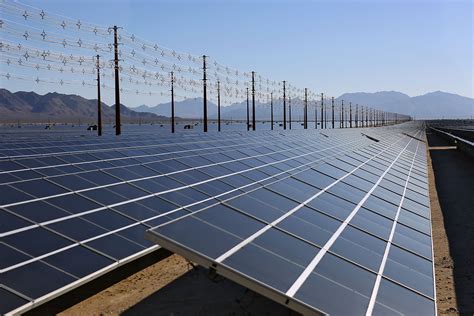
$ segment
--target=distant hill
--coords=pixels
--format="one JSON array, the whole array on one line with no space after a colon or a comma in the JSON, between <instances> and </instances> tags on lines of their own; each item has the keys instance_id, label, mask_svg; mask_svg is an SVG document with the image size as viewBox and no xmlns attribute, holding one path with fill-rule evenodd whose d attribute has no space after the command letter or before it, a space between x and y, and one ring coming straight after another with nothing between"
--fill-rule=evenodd
<instances>
[{"instance_id":1,"label":"distant hill","mask_svg":"<svg viewBox=\"0 0 474 316\"><path fill-rule=\"evenodd\" d=\"M89 100L77 95L70 95L55 93L48 93L44 95L40 95L34 92L25 92L21 91L13 93L5 89L0 89L0 121L6 122L19 120L32 122L59 121L75 121L80 120L89 121L96 121L97 115L97 100ZM121 115L123 121L150 120L158 120L164 118L152 113L134 111L121 104ZM102 103L103 120L106 121L115 119L115 112L114 108Z\"/></svg>"},{"instance_id":2,"label":"distant hill","mask_svg":"<svg viewBox=\"0 0 474 316\"><path fill-rule=\"evenodd\" d=\"M362 105L393 112L410 115L418 119L443 118L464 118L474 116L474 99L440 91L428 93L424 95L413 97L407 95L400 92L392 91L381 91L383 92L367 93L362 92L354 93L346 93L335 99L338 105L343 99L346 105L350 102ZM175 103L176 115L186 118L195 118L202 117L202 98L195 98ZM246 102L242 102L222 107L221 112L222 117L226 119L246 119ZM170 104L166 103L151 107L143 105L133 110L151 112L156 114L170 116ZM256 110L256 116L260 119L270 119L270 107L269 103L257 103ZM293 119L297 119L303 116L303 107L301 99L294 99L292 111ZM281 101L274 101L274 114L275 120L281 119L283 111ZM215 118L217 114L217 105L208 101L208 108L209 118ZM309 113L310 118L314 118L314 113ZM338 115L336 112L336 120Z\"/></svg>"},{"instance_id":3,"label":"distant hill","mask_svg":"<svg viewBox=\"0 0 474 316\"><path fill-rule=\"evenodd\" d=\"M392 112L396 112L410 115L418 119L445 118L464 118L474 116L474 99L440 91L428 93L420 96L411 97L399 92L387 91L372 93L346 93L337 98L337 101L343 100L347 102L357 103Z\"/></svg>"},{"instance_id":4,"label":"distant hill","mask_svg":"<svg viewBox=\"0 0 474 316\"><path fill-rule=\"evenodd\" d=\"M12 93L5 89L0 89L0 121L9 122L18 120L34 122L57 121L74 121L81 120L94 122L96 120L97 100L89 100L80 96L55 93L49 93L42 95L32 92L18 92ZM407 114L419 119L442 118L464 118L474 116L474 99L439 91L429 93L420 96L412 97L402 93L393 91L384 91L373 93L346 93L335 99L338 105L342 99L346 105L350 102L398 113ZM170 103L164 103L156 106L143 105L135 108L129 108L123 105L120 108L123 122L143 120L156 121L170 117L171 113ZM203 98L192 98L182 101L175 102L175 114L177 118L201 118L203 110ZM221 107L221 115L223 119L246 120L246 101ZM270 104L256 102L256 119L270 120ZM292 120L302 119L303 113L303 101L298 98L292 98ZM114 108L103 103L103 118L106 122L114 119L115 115ZM274 100L274 118L277 122L282 119L283 108L281 100ZM208 100L208 117L214 120L217 116L217 105ZM314 119L314 112L310 108L309 118ZM336 112L336 121L339 116Z\"/></svg>"},{"instance_id":5,"label":"distant hill","mask_svg":"<svg viewBox=\"0 0 474 316\"><path fill-rule=\"evenodd\" d=\"M203 114L203 98L194 98L181 101L175 101L175 115L184 118L200 118ZM235 103L230 105L222 106L221 111L221 115L222 119L242 120L246 119L246 101L239 103ZM170 116L171 108L170 103L165 103L153 106L142 105L133 109L136 111L145 111L160 115ZM270 120L271 110L270 103L266 103L256 102L256 117L259 119L263 119ZM294 120L303 115L302 102L299 98L292 100L294 106L292 110ZM282 101L274 100L274 120L280 120L283 112ZM208 118L213 119L217 119L217 105L209 100L208 103ZM250 117L252 116L251 109L252 105L250 100L249 106L250 112Z\"/></svg>"},{"instance_id":6,"label":"distant hill","mask_svg":"<svg viewBox=\"0 0 474 316\"><path fill-rule=\"evenodd\" d=\"M363 92L351 93L346 93L340 96L335 100L339 101L343 100L346 102L351 102L355 104L359 104L364 105L371 106L389 103L397 103L406 102L411 99L409 96L400 92L392 91L381 91L383 92L367 93Z\"/></svg>"},{"instance_id":7,"label":"distant hill","mask_svg":"<svg viewBox=\"0 0 474 316\"><path fill-rule=\"evenodd\" d=\"M203 98L192 98L182 101L175 101L175 116L183 118L197 118L202 117L203 111ZM156 106L152 106L142 105L132 109L139 112L149 112L157 115L171 117L171 102L166 102L168 103L163 103ZM208 113L209 117L217 117L217 105L210 101L207 102L208 108Z\"/></svg>"}]
</instances>

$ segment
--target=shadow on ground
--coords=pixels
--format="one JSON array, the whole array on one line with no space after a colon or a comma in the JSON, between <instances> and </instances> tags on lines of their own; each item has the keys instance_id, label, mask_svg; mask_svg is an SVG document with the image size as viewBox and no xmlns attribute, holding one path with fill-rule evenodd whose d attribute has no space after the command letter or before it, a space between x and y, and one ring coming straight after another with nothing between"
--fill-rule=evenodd
<instances>
[{"instance_id":1,"label":"shadow on ground","mask_svg":"<svg viewBox=\"0 0 474 316\"><path fill-rule=\"evenodd\" d=\"M293 316L300 315L283 306L220 276L211 277L206 269L198 267L193 269L122 313L127 316L136 315L233 315L278 315Z\"/></svg>"},{"instance_id":2,"label":"shadow on ground","mask_svg":"<svg viewBox=\"0 0 474 316\"><path fill-rule=\"evenodd\" d=\"M136 260L131 264L125 265L114 270L100 277L62 295L50 301L43 304L36 308L25 313L24 315L31 316L53 315L59 313L72 306L90 297L137 272L153 264L166 258L173 253L162 248Z\"/></svg>"},{"instance_id":3,"label":"shadow on ground","mask_svg":"<svg viewBox=\"0 0 474 316\"><path fill-rule=\"evenodd\" d=\"M452 146L452 144L435 134L427 133L428 142L430 147L434 147L430 152L436 183L436 187L439 201L443 215L450 251L454 266L454 281L459 313L463 315L467 314L474 315L474 160L461 152L451 147L442 148L442 146Z\"/></svg>"}]
</instances>

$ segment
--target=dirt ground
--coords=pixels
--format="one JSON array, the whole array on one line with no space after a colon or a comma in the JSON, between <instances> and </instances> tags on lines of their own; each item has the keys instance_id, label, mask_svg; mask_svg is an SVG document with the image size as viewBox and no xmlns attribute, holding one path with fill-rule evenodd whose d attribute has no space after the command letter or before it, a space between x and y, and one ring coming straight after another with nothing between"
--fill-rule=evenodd
<instances>
[{"instance_id":1,"label":"dirt ground","mask_svg":"<svg viewBox=\"0 0 474 316\"><path fill-rule=\"evenodd\" d=\"M459 151L444 139L434 134L427 133L430 154L429 165L430 195L432 215L435 262L437 301L439 315L474 315L474 161Z\"/></svg>"},{"instance_id":2,"label":"dirt ground","mask_svg":"<svg viewBox=\"0 0 474 316\"><path fill-rule=\"evenodd\" d=\"M206 270L202 268L194 268L181 256L174 254L140 271L71 307L58 314L64 316L85 315L178 315L299 315L288 309L237 284L221 277L211 278Z\"/></svg>"},{"instance_id":3,"label":"dirt ground","mask_svg":"<svg viewBox=\"0 0 474 316\"><path fill-rule=\"evenodd\" d=\"M135 304L139 302L159 289L167 285L184 274L189 270L188 264L185 259L177 255L173 255L134 274L120 282L69 308L58 314L63 316L72 315L116 315L125 311Z\"/></svg>"}]
</instances>

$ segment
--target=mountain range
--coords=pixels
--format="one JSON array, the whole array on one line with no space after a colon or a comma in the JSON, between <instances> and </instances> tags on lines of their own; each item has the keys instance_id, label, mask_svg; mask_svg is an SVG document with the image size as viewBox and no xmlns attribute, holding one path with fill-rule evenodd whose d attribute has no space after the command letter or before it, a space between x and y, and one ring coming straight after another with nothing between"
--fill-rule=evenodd
<instances>
[{"instance_id":1,"label":"mountain range","mask_svg":"<svg viewBox=\"0 0 474 316\"><path fill-rule=\"evenodd\" d=\"M96 120L97 100L89 100L77 95L67 95L54 92L41 95L34 92L25 92L21 91L13 93L5 89L0 89L0 121L9 122L19 120L33 122L44 122L48 120L63 121ZM440 91L433 92L418 96L412 97L396 91L384 91L372 93L346 93L335 99L336 104L340 104L343 99L346 106L350 103L368 106L378 109L410 115L417 119L448 118L465 118L474 116L474 99ZM157 121L165 119L170 116L171 103L163 103L155 106L142 105L132 108L121 105L121 115L124 122L142 120ZM192 98L175 102L175 116L182 118L198 118L202 117L203 98ZM246 101L221 107L221 117L225 119L242 120L246 118ZM303 101L298 98L292 98L292 120L301 119L303 115ZM270 103L256 103L256 118L270 120ZM114 119L115 112L113 107L102 102L103 120L107 122ZM282 99L274 101L274 114L275 120L281 120L282 114ZM214 102L208 101L208 117L214 120L217 116L217 106ZM313 109L309 114L311 120L314 116ZM330 102L324 103L330 106ZM289 104L287 99L287 109Z\"/></svg>"},{"instance_id":2,"label":"mountain range","mask_svg":"<svg viewBox=\"0 0 474 316\"><path fill-rule=\"evenodd\" d=\"M346 93L337 98L338 101L343 100L365 105L391 112L396 112L409 115L417 119L455 118L465 118L474 116L474 99L450 93L439 91L432 92L419 96L411 97L403 93L392 91L383 91L385 92L367 93Z\"/></svg>"},{"instance_id":3,"label":"mountain range","mask_svg":"<svg viewBox=\"0 0 474 316\"><path fill-rule=\"evenodd\" d=\"M383 92L367 93L360 92L354 93L346 93L335 99L336 104L341 104L342 99L348 107L349 101L354 105L358 104L371 107L387 111L410 115L416 119L457 118L464 118L474 116L474 99L453 94L439 91L429 93L419 96L411 97L400 92L392 91L381 91ZM179 102L175 102L175 114L184 118L194 118L202 116L203 98L194 98ZM241 102L226 106L221 107L221 116L226 119L246 119L246 102ZM151 112L159 115L170 116L170 103L164 103L154 106L142 105L133 109L136 111ZM270 118L270 103L256 103L256 117L266 119ZM292 113L294 120L303 116L303 103L301 99L297 98L292 100L293 104ZM274 113L276 119L282 117L282 100L274 101ZM210 118L215 118L217 114L217 107L215 103L208 101L208 112ZM326 101L325 105L330 105L330 101ZM313 114L309 113L311 119Z\"/></svg>"},{"instance_id":4,"label":"mountain range","mask_svg":"<svg viewBox=\"0 0 474 316\"><path fill-rule=\"evenodd\" d=\"M0 89L0 121L7 122L17 121L38 122L54 121L65 122L74 122L78 120L91 121L95 121L97 116L97 100L89 100L77 95L67 95L54 92L41 95L34 92L25 92L21 91L13 93L5 89ZM164 118L156 114L135 111L121 104L121 117L124 122L144 120L158 120ZM105 123L115 119L115 108L102 103L102 116Z\"/></svg>"}]
</instances>

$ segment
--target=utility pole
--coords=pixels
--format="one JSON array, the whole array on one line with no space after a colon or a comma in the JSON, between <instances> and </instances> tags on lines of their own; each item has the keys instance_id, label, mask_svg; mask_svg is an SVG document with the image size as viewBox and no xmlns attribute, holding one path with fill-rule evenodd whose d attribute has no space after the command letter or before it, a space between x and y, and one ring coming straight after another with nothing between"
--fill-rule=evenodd
<instances>
[{"instance_id":1,"label":"utility pole","mask_svg":"<svg viewBox=\"0 0 474 316\"><path fill-rule=\"evenodd\" d=\"M284 130L286 130L286 81L283 81L283 122Z\"/></svg>"},{"instance_id":2,"label":"utility pole","mask_svg":"<svg viewBox=\"0 0 474 316\"><path fill-rule=\"evenodd\" d=\"M246 94L247 98L246 100L247 118L247 130L248 132L250 128L249 113L249 89L247 86L246 90Z\"/></svg>"},{"instance_id":3,"label":"utility pole","mask_svg":"<svg viewBox=\"0 0 474 316\"><path fill-rule=\"evenodd\" d=\"M349 109L350 115L349 120L350 126L348 127L352 128L352 105L350 101L349 105Z\"/></svg>"},{"instance_id":4,"label":"utility pole","mask_svg":"<svg viewBox=\"0 0 474 316\"><path fill-rule=\"evenodd\" d=\"M317 129L317 123L318 125L317 118L317 101L315 101L315 129Z\"/></svg>"},{"instance_id":5,"label":"utility pole","mask_svg":"<svg viewBox=\"0 0 474 316\"><path fill-rule=\"evenodd\" d=\"M114 33L114 57L115 79L115 121L116 135L120 135L121 133L121 126L120 105L120 98L119 75L119 70L118 47L118 33L117 35L118 27L116 26L113 27Z\"/></svg>"},{"instance_id":6,"label":"utility pole","mask_svg":"<svg viewBox=\"0 0 474 316\"><path fill-rule=\"evenodd\" d=\"M272 91L270 95L271 97L270 101L271 109L271 130L273 130L274 126L273 127L274 123L273 107L273 93Z\"/></svg>"},{"instance_id":7,"label":"utility pole","mask_svg":"<svg viewBox=\"0 0 474 316\"><path fill-rule=\"evenodd\" d=\"M218 111L218 130L220 133L221 129L221 108L220 91L220 82L218 79L217 84L217 93Z\"/></svg>"},{"instance_id":8,"label":"utility pole","mask_svg":"<svg viewBox=\"0 0 474 316\"><path fill-rule=\"evenodd\" d=\"M171 73L171 112L171 132L174 133L175 131L175 120L174 101L174 74L172 70Z\"/></svg>"},{"instance_id":9,"label":"utility pole","mask_svg":"<svg viewBox=\"0 0 474 316\"><path fill-rule=\"evenodd\" d=\"M327 114L328 106L325 106L324 111L324 128L327 129Z\"/></svg>"},{"instance_id":10,"label":"utility pole","mask_svg":"<svg viewBox=\"0 0 474 316\"><path fill-rule=\"evenodd\" d=\"M344 121L344 100L341 100L341 115L340 119L341 123L340 121L341 128L342 128L346 127L344 125L345 122Z\"/></svg>"},{"instance_id":11,"label":"utility pole","mask_svg":"<svg viewBox=\"0 0 474 316\"><path fill-rule=\"evenodd\" d=\"M304 129L307 129L308 127L308 115L307 117L308 111L308 107L307 92L307 88L305 88L305 93L304 110Z\"/></svg>"},{"instance_id":12,"label":"utility pole","mask_svg":"<svg viewBox=\"0 0 474 316\"><path fill-rule=\"evenodd\" d=\"M98 116L97 120L98 128L97 127L98 132L98 136L102 136L102 123L101 104L101 99L100 80L100 68L99 55L97 55L97 61L96 65L97 71L97 85L98 105L98 110L97 112Z\"/></svg>"},{"instance_id":13,"label":"utility pole","mask_svg":"<svg viewBox=\"0 0 474 316\"><path fill-rule=\"evenodd\" d=\"M356 104L356 108L355 121L355 127L358 128L359 126L359 121L358 123L359 117L359 113L358 104Z\"/></svg>"},{"instance_id":14,"label":"utility pole","mask_svg":"<svg viewBox=\"0 0 474 316\"><path fill-rule=\"evenodd\" d=\"M252 71L252 123L253 131L255 131L256 127L256 117L255 100L255 73L256 72Z\"/></svg>"},{"instance_id":15,"label":"utility pole","mask_svg":"<svg viewBox=\"0 0 474 316\"><path fill-rule=\"evenodd\" d=\"M321 129L323 129L324 119L324 115L323 111L324 107L324 93L321 93Z\"/></svg>"},{"instance_id":16,"label":"utility pole","mask_svg":"<svg viewBox=\"0 0 474 316\"><path fill-rule=\"evenodd\" d=\"M334 98L333 96L331 100L332 102L332 128L333 130L335 126L334 123L335 123L334 120Z\"/></svg>"},{"instance_id":17,"label":"utility pole","mask_svg":"<svg viewBox=\"0 0 474 316\"><path fill-rule=\"evenodd\" d=\"M368 106L366 106L365 117L366 115L365 119L366 117L366 125L364 126L368 127Z\"/></svg>"},{"instance_id":18,"label":"utility pole","mask_svg":"<svg viewBox=\"0 0 474 316\"><path fill-rule=\"evenodd\" d=\"M289 111L289 129L291 130L292 119L291 116L291 96L288 97Z\"/></svg>"},{"instance_id":19,"label":"utility pole","mask_svg":"<svg viewBox=\"0 0 474 316\"><path fill-rule=\"evenodd\" d=\"M207 87L206 68L206 55L201 56L203 57L203 126L204 132L207 132L208 131L207 118Z\"/></svg>"}]
</instances>

